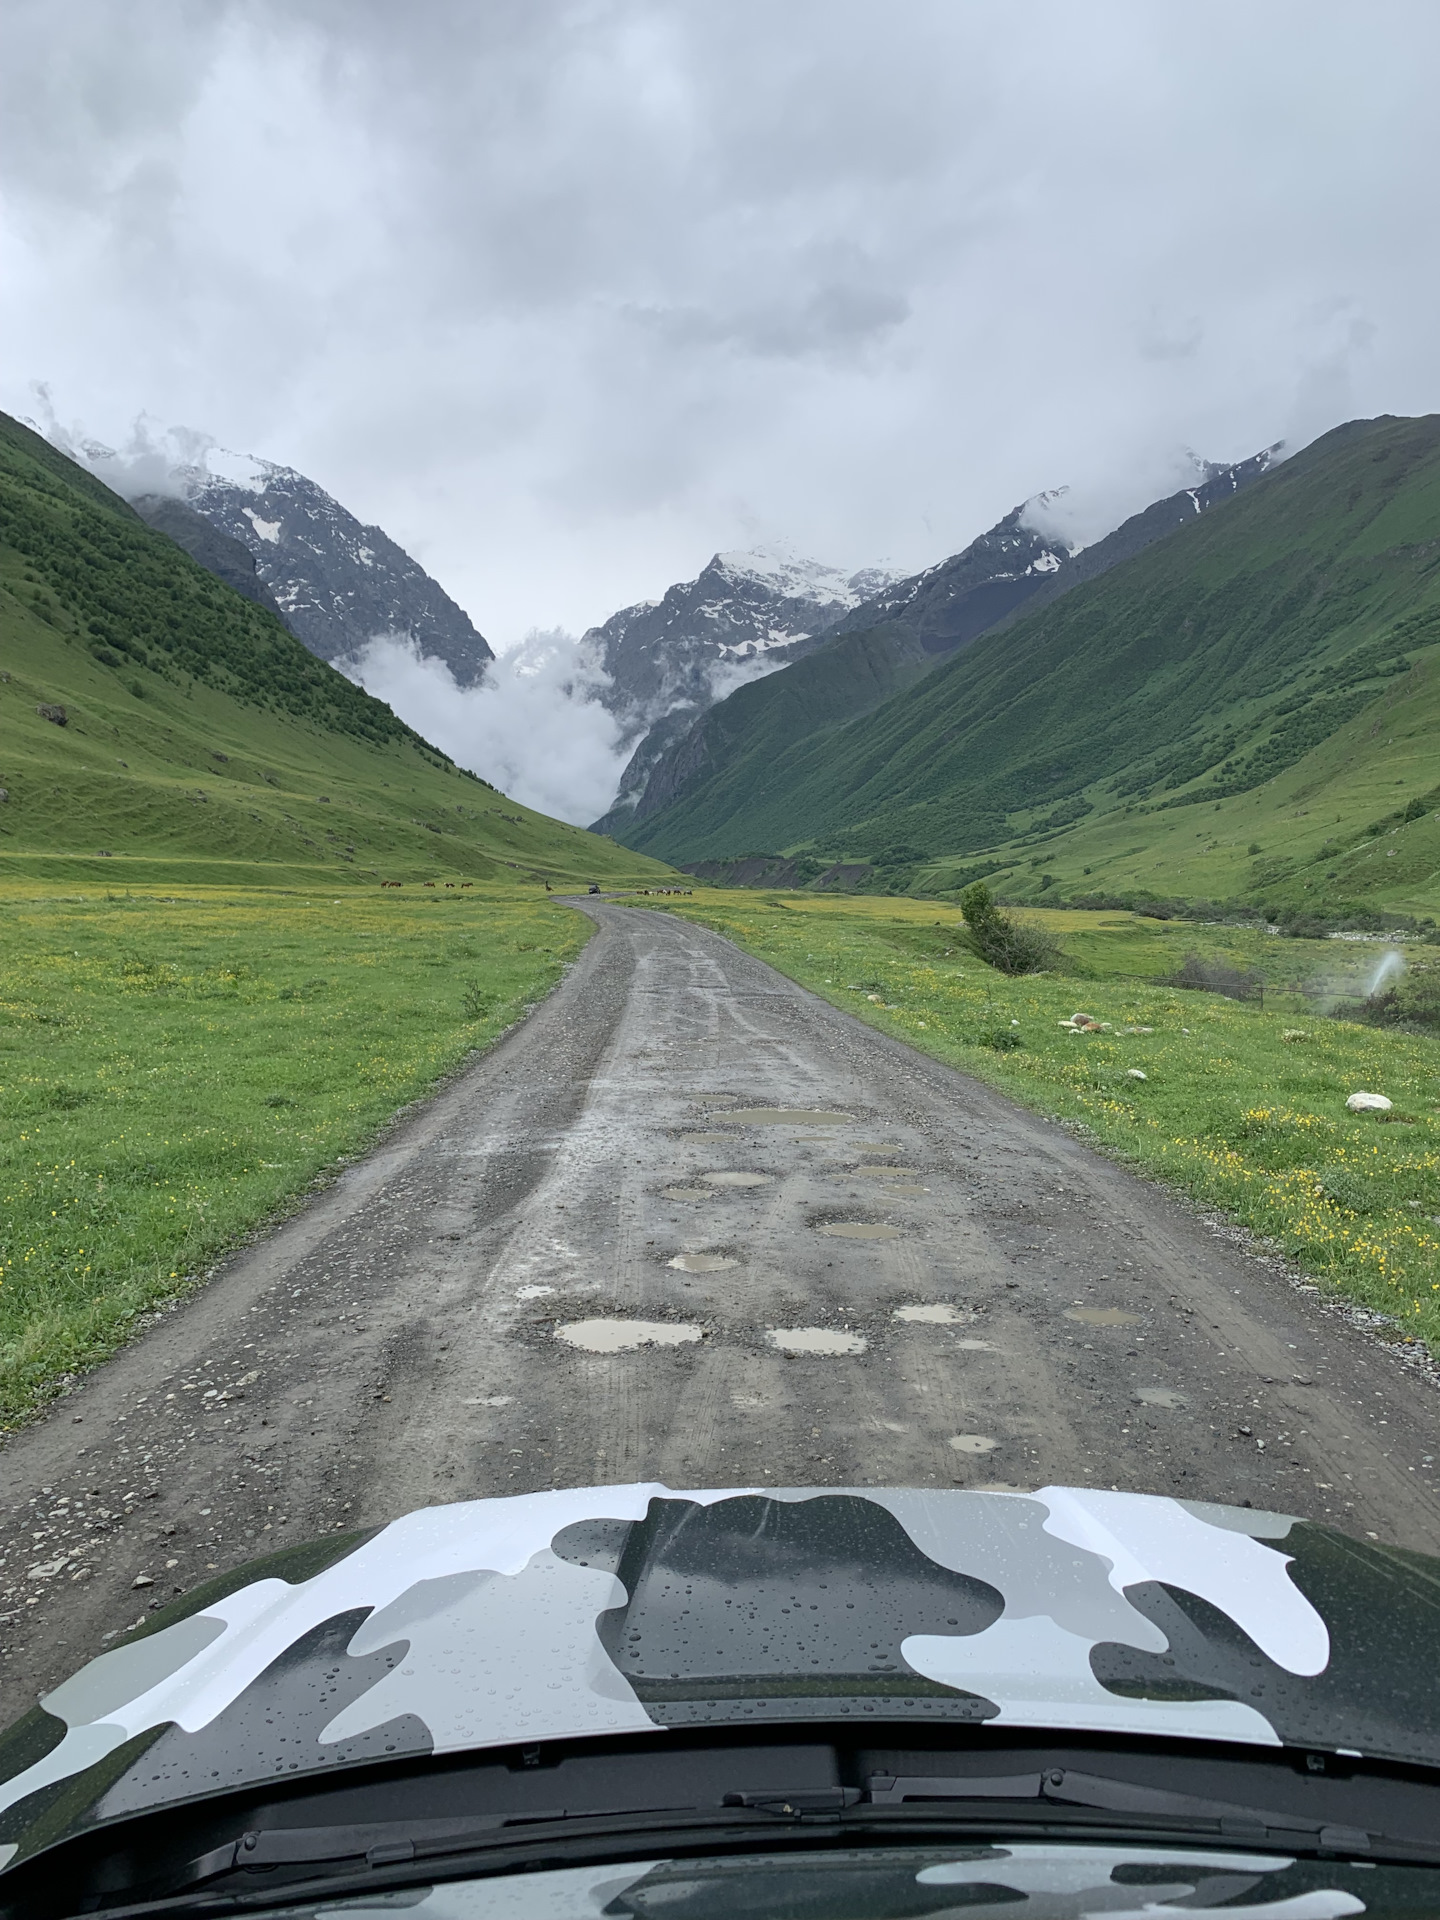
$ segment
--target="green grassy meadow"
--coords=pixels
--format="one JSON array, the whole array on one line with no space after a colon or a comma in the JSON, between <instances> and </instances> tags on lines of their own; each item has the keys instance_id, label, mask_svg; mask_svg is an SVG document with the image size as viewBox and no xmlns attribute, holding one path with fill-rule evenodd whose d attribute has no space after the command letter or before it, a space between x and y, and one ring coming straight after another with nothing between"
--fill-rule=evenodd
<instances>
[{"instance_id":1,"label":"green grassy meadow","mask_svg":"<svg viewBox=\"0 0 1440 1920\"><path fill-rule=\"evenodd\" d=\"M1373 945L1280 939L1256 929L1150 921L1128 913L1034 913L1061 938L1071 972L1006 978L959 947L959 912L933 902L788 894L742 894L717 888L662 907L717 930L849 1013L1001 1089L1024 1105L1084 1130L1097 1147L1236 1220L1296 1258L1324 1288L1391 1317L1395 1338L1423 1340L1440 1353L1440 1037L1378 1029L1330 1016L1327 1009L1362 991L1383 950ZM1266 984L1264 1007L1163 984L1192 950L1262 973ZM1357 1089L1386 1094L1394 1104L1390 1115L1349 1114L1344 1101ZM1106 1033L1074 1033L1060 1026L1078 1012L1110 1025ZM1440 965L1435 947L1409 948L1412 970Z\"/></svg>"},{"instance_id":2,"label":"green grassy meadow","mask_svg":"<svg viewBox=\"0 0 1440 1920\"><path fill-rule=\"evenodd\" d=\"M217 1257L287 1211L343 1158L360 1151L394 1114L506 1028L555 983L592 930L584 917L519 884L446 891L188 889L167 897L90 888L67 892L10 885L0 895L0 1430L24 1418L61 1380L111 1352L146 1311L189 1288Z\"/></svg>"}]
</instances>

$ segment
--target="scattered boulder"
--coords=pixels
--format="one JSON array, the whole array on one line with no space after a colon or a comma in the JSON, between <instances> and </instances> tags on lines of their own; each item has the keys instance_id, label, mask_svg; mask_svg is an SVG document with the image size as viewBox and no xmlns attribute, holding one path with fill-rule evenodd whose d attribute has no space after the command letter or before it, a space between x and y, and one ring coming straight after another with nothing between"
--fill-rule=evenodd
<instances>
[{"instance_id":1,"label":"scattered boulder","mask_svg":"<svg viewBox=\"0 0 1440 1920\"><path fill-rule=\"evenodd\" d=\"M1140 1081L1144 1081L1148 1079L1148 1075L1142 1070L1134 1068L1126 1070L1126 1076Z\"/></svg>"},{"instance_id":2,"label":"scattered boulder","mask_svg":"<svg viewBox=\"0 0 1440 1920\"><path fill-rule=\"evenodd\" d=\"M68 716L66 708L61 705L42 703L37 705L36 711L41 718L62 727L68 725Z\"/></svg>"},{"instance_id":3,"label":"scattered boulder","mask_svg":"<svg viewBox=\"0 0 1440 1920\"><path fill-rule=\"evenodd\" d=\"M1076 1013L1067 1021L1061 1021L1056 1024L1072 1032L1098 1032L1111 1030L1110 1023L1099 1021L1083 1013Z\"/></svg>"},{"instance_id":4,"label":"scattered boulder","mask_svg":"<svg viewBox=\"0 0 1440 1920\"><path fill-rule=\"evenodd\" d=\"M1390 1112L1393 1103L1386 1096L1362 1090L1351 1094L1346 1101L1346 1108L1352 1112Z\"/></svg>"}]
</instances>

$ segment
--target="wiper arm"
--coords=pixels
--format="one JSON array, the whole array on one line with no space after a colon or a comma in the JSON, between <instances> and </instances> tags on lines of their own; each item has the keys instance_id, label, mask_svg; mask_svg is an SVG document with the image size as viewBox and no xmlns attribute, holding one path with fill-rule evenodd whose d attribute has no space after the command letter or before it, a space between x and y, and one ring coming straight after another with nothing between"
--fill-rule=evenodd
<instances>
[{"instance_id":1,"label":"wiper arm","mask_svg":"<svg viewBox=\"0 0 1440 1920\"><path fill-rule=\"evenodd\" d=\"M873 1806L908 1806L982 1799L1034 1800L1120 1812L1214 1822L1224 1837L1274 1843L1288 1837L1307 1846L1348 1854L1370 1852L1373 1838L1366 1830L1152 1788L1120 1779L1064 1768L1054 1768L1031 1774L990 1777L917 1777L873 1776L868 1783L868 1797Z\"/></svg>"}]
</instances>

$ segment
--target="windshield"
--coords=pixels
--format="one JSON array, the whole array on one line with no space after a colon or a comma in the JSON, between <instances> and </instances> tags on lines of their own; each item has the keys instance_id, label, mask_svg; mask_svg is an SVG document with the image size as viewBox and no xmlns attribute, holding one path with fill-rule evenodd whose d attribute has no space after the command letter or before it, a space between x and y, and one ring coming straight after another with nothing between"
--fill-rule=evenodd
<instances>
[{"instance_id":1,"label":"windshield","mask_svg":"<svg viewBox=\"0 0 1440 1920\"><path fill-rule=\"evenodd\" d=\"M676 1920L711 1920L711 1916L786 1916L786 1920L900 1920L929 1915L1030 1916L1032 1920L1082 1920L1094 1914L1133 1920L1169 1912L1220 1912L1258 1920L1341 1920L1345 1915L1423 1915L1440 1911L1440 1872L1302 1863L1275 1857L1166 1850L1015 1846L944 1853L849 1850L824 1856L652 1861L448 1884L406 1895L405 1910L435 1920L623 1920L628 1916L674 1916ZM332 1920L396 1910L392 1900L362 1898L272 1910L290 1916Z\"/></svg>"},{"instance_id":2,"label":"windshield","mask_svg":"<svg viewBox=\"0 0 1440 1920\"><path fill-rule=\"evenodd\" d=\"M739 1861L826 1821L851 1852L895 1850L835 1897L936 1908L1072 1896L958 1875L969 1845L1043 1879L1043 1848L1246 1847L1272 1862L1245 1891L1175 1893L1120 1857L1074 1899L1321 1912L1325 1873L1429 1871L1440 1769L1440 816L1439 8L903 0L423 0L29 5L7 9L0 396L0 1917L334 1895L449 1900L643 1856L639 1905L802 1901Z\"/></svg>"}]
</instances>

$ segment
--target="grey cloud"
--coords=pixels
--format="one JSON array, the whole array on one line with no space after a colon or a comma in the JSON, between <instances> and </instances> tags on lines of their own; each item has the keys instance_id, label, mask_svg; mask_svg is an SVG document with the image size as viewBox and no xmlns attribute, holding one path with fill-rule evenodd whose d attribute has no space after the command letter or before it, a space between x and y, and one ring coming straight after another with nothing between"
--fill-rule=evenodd
<instances>
[{"instance_id":1,"label":"grey cloud","mask_svg":"<svg viewBox=\"0 0 1440 1920\"><path fill-rule=\"evenodd\" d=\"M1137 507L1189 445L1215 460L1311 435L1348 413L1429 410L1440 387L1428 329L1440 286L1431 191L1440 153L1428 82L1440 51L1440 13L1417 0L1359 13L1335 0L1218 1L1200 18L1125 0L990 10L858 0L678 7L664 0L443 0L404 10L384 0L76 0L64 9L24 0L7 17L1 219L12 263L0 301L14 381L0 402L21 409L28 377L51 381L61 413L114 445L142 410L298 468L402 542L503 645L537 625L580 629L694 571L756 523L847 564L926 565L1048 485Z\"/></svg>"}]
</instances>

